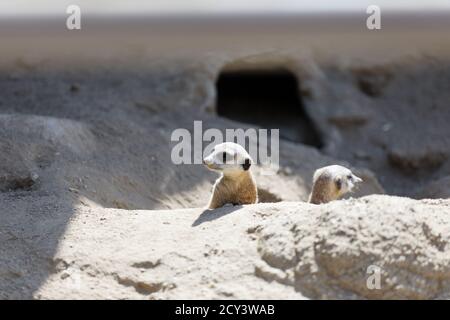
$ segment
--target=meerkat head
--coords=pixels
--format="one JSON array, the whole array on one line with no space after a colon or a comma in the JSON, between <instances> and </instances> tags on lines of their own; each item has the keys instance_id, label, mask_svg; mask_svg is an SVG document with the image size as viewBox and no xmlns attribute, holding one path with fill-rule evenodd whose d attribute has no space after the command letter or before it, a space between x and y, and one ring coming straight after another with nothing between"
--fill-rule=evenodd
<instances>
[{"instance_id":1,"label":"meerkat head","mask_svg":"<svg viewBox=\"0 0 450 320\"><path fill-rule=\"evenodd\" d=\"M249 170L253 162L250 156L244 148L238 144L230 142L226 142L217 145L214 147L210 155L209 155L203 159L203 164L208 167L208 169L221 172L225 175L230 174L236 174L244 172Z\"/></svg>"},{"instance_id":2,"label":"meerkat head","mask_svg":"<svg viewBox=\"0 0 450 320\"><path fill-rule=\"evenodd\" d=\"M321 178L325 178L331 180L332 185L336 198L350 192L354 189L356 185L363 181L362 179L358 177L349 169L339 165L332 165L317 170L314 176L314 182Z\"/></svg>"}]
</instances>

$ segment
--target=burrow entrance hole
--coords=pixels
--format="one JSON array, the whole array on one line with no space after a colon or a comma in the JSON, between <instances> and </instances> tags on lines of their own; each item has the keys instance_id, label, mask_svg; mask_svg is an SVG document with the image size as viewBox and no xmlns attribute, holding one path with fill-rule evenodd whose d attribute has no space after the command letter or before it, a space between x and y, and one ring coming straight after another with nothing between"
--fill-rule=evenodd
<instances>
[{"instance_id":1,"label":"burrow entrance hole","mask_svg":"<svg viewBox=\"0 0 450 320\"><path fill-rule=\"evenodd\" d=\"M314 124L305 112L303 103L299 93L300 89L297 77L288 70L278 69L274 70L258 70L224 71L220 74L217 83L217 111L218 115L234 120L259 126L265 129L280 129L280 138L294 142L302 143L319 148L323 145L319 134Z\"/></svg>"}]
</instances>

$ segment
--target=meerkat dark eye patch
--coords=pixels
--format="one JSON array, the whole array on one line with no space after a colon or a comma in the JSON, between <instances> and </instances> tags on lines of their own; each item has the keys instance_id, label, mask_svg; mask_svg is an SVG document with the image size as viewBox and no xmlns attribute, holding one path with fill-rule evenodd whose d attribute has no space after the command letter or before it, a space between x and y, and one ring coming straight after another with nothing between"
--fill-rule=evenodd
<instances>
[{"instance_id":1,"label":"meerkat dark eye patch","mask_svg":"<svg viewBox=\"0 0 450 320\"><path fill-rule=\"evenodd\" d=\"M342 181L339 177L339 179L336 179L335 183L336 185L336 187L339 191L342 187Z\"/></svg>"},{"instance_id":2,"label":"meerkat dark eye patch","mask_svg":"<svg viewBox=\"0 0 450 320\"><path fill-rule=\"evenodd\" d=\"M222 155L222 159L223 163L226 163L227 157L227 156L226 152L223 152Z\"/></svg>"},{"instance_id":3,"label":"meerkat dark eye patch","mask_svg":"<svg viewBox=\"0 0 450 320\"><path fill-rule=\"evenodd\" d=\"M352 175L348 175L347 178L348 180L352 180L353 179Z\"/></svg>"},{"instance_id":4,"label":"meerkat dark eye patch","mask_svg":"<svg viewBox=\"0 0 450 320\"><path fill-rule=\"evenodd\" d=\"M249 159L245 159L245 161L243 165L242 166L245 171L246 171L250 168L251 164Z\"/></svg>"}]
</instances>

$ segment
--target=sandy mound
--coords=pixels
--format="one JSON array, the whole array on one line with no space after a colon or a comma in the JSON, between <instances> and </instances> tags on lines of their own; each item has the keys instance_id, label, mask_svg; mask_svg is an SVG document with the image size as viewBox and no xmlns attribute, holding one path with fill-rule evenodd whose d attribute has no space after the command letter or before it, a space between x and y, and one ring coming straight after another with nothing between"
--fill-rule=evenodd
<instances>
[{"instance_id":1,"label":"sandy mound","mask_svg":"<svg viewBox=\"0 0 450 320\"><path fill-rule=\"evenodd\" d=\"M31 296L39 298L132 298L143 299L174 298L259 298L263 299L278 298L448 298L450 285L448 249L450 244L448 216L450 208L450 200L425 200L421 201L385 196L369 196L359 199L338 201L319 206L296 202L286 202L220 209L205 212L201 209L134 211L80 207L67 224L64 234L54 254L48 251L47 240L57 238L58 225L62 220L61 215L42 218L35 230L33 239L11 231L4 243L15 246L15 251L3 252L2 258L8 257L9 274L2 273L9 281L1 281L2 297L31 297L30 285L45 273L45 279ZM381 268L380 289L368 290L366 283L370 274L366 272L371 265ZM17 225L28 216L23 210L19 217L8 217L10 230L17 230ZM20 265L20 272L12 272Z\"/></svg>"},{"instance_id":2,"label":"sandy mound","mask_svg":"<svg viewBox=\"0 0 450 320\"><path fill-rule=\"evenodd\" d=\"M450 237L446 236L450 227L447 217L450 207L450 200L437 200L415 201L404 198L381 196L371 196L360 199L336 202L321 207L297 208L291 215L279 216L277 221L269 220L262 227L258 249L265 263L261 268L265 279L290 284L304 295L313 298L333 298L432 299L449 298L449 259L448 254ZM379 288L367 286L367 281L375 268L379 270L380 278Z\"/></svg>"}]
</instances>

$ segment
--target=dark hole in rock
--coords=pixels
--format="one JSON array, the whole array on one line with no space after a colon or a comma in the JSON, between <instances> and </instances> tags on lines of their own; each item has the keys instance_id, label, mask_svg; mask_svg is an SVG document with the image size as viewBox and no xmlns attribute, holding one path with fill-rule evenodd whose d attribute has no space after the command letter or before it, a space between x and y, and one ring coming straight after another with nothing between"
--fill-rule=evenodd
<instances>
[{"instance_id":1,"label":"dark hole in rock","mask_svg":"<svg viewBox=\"0 0 450 320\"><path fill-rule=\"evenodd\" d=\"M255 70L231 71L220 73L217 85L217 111L219 115L233 120L256 125L266 129L280 129L280 138L321 148L323 144L317 130L305 111L300 94L300 88L296 76L287 70L279 69L275 70Z\"/></svg>"}]
</instances>

